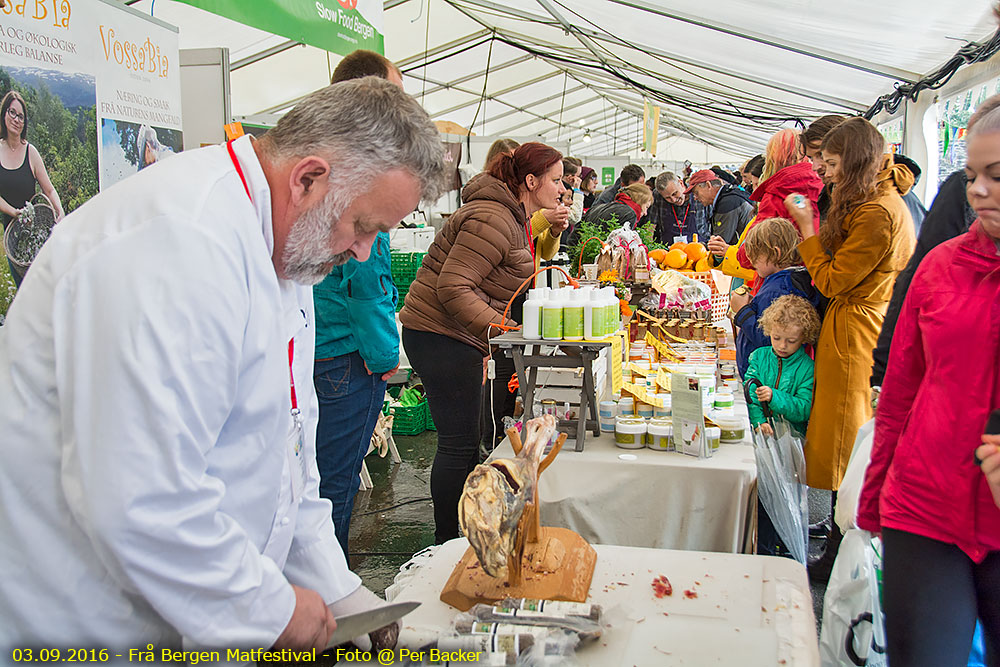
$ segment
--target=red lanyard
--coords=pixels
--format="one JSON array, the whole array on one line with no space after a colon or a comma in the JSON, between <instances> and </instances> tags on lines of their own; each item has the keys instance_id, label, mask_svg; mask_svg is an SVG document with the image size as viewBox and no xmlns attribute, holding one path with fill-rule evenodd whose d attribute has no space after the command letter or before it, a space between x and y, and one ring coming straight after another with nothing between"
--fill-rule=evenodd
<instances>
[{"instance_id":1,"label":"red lanyard","mask_svg":"<svg viewBox=\"0 0 1000 667\"><path fill-rule=\"evenodd\" d=\"M532 256L533 262L535 258L535 253L534 240L531 233L530 221L526 219L525 224L525 228L528 241L528 246Z\"/></svg>"},{"instance_id":2,"label":"red lanyard","mask_svg":"<svg viewBox=\"0 0 1000 667\"><path fill-rule=\"evenodd\" d=\"M296 392L295 390L293 370L294 346L294 337L288 342L288 355L290 386L290 394L292 411L293 417L297 417L298 413ZM245 176L232 146L233 140L229 140L226 145L229 155L249 199L253 202Z\"/></svg>"},{"instance_id":3,"label":"red lanyard","mask_svg":"<svg viewBox=\"0 0 1000 667\"><path fill-rule=\"evenodd\" d=\"M293 415L298 413L296 393L294 381L294 376L292 370L292 366L294 355L294 337L289 340L288 347L289 376L290 378L290 391L291 403Z\"/></svg>"},{"instance_id":4,"label":"red lanyard","mask_svg":"<svg viewBox=\"0 0 1000 667\"><path fill-rule=\"evenodd\" d=\"M675 217L675 224L677 228L678 233L679 237L684 235L684 230L686 227L686 220L688 216L691 206L690 200L685 210L684 217L683 221L678 222L677 213L675 207L674 209L671 203L672 211Z\"/></svg>"},{"instance_id":5,"label":"red lanyard","mask_svg":"<svg viewBox=\"0 0 1000 667\"><path fill-rule=\"evenodd\" d=\"M236 171L239 176L248 197L252 201L252 197L249 190L247 182L239 162L232 146L233 140L229 140L226 145L232 162Z\"/></svg>"}]
</instances>

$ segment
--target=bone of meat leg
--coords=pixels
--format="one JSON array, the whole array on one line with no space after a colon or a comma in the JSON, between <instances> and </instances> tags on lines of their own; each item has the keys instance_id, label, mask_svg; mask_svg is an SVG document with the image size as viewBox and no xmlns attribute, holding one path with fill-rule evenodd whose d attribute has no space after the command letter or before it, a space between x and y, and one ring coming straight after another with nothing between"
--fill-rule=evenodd
<instances>
[{"instance_id":1,"label":"bone of meat leg","mask_svg":"<svg viewBox=\"0 0 1000 667\"><path fill-rule=\"evenodd\" d=\"M523 531L521 521L526 505L534 500L539 466L544 447L555 432L556 420L552 415L545 415L527 422L523 445L518 455L511 459L499 459L476 467L467 479L459 505L459 522L486 573L500 578L507 577L510 559L515 556L519 561L523 548L523 535L521 541L522 548L518 550L518 535Z\"/></svg>"}]
</instances>

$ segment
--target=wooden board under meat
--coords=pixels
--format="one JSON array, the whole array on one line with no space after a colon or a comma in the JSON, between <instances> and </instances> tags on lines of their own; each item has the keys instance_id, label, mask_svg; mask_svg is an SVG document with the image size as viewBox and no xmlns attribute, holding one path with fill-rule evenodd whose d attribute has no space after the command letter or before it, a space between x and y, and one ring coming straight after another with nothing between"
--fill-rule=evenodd
<instances>
[{"instance_id":1,"label":"wooden board under meat","mask_svg":"<svg viewBox=\"0 0 1000 667\"><path fill-rule=\"evenodd\" d=\"M587 599L596 563L596 551L580 536L571 530L555 527L541 527L539 541L525 545L521 583L512 587L503 580L492 577L484 572L472 548L468 548L446 583L440 596L442 601L462 611L466 611L476 604L494 602L508 597L583 602Z\"/></svg>"}]
</instances>

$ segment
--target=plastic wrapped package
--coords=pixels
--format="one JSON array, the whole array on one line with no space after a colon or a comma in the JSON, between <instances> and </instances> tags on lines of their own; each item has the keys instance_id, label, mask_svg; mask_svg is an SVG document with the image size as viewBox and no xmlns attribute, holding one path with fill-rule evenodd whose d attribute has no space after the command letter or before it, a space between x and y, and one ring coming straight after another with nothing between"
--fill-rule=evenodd
<instances>
[{"instance_id":1,"label":"plastic wrapped package","mask_svg":"<svg viewBox=\"0 0 1000 667\"><path fill-rule=\"evenodd\" d=\"M665 304L659 308L707 309L711 309L711 288L704 283L690 278L677 271L671 269L656 272L652 279L652 287L658 294L663 295L663 299L657 299L657 304Z\"/></svg>"}]
</instances>

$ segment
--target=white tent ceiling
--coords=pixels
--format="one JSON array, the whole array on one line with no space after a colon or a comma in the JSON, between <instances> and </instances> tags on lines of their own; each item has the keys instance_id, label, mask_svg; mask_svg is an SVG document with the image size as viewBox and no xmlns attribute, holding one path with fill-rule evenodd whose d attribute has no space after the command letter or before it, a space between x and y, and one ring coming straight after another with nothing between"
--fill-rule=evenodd
<instances>
[{"instance_id":1,"label":"white tent ceiling","mask_svg":"<svg viewBox=\"0 0 1000 667\"><path fill-rule=\"evenodd\" d=\"M998 28L988 0L839 0L714 0L447 0L385 0L385 54L402 68L405 86L436 120L449 120L487 136L538 135L549 141L570 141L574 152L591 155L639 153L644 97L662 106L660 142L684 136L740 157L758 153L774 130L797 120L808 121L826 113L858 114L899 83L911 83L942 65L965 44L987 40ZM235 116L282 112L304 95L326 84L339 56L229 21L171 0L139 0L129 5L180 27L180 48L229 47L232 66L232 111ZM587 129L594 141L581 143Z\"/></svg>"}]
</instances>

